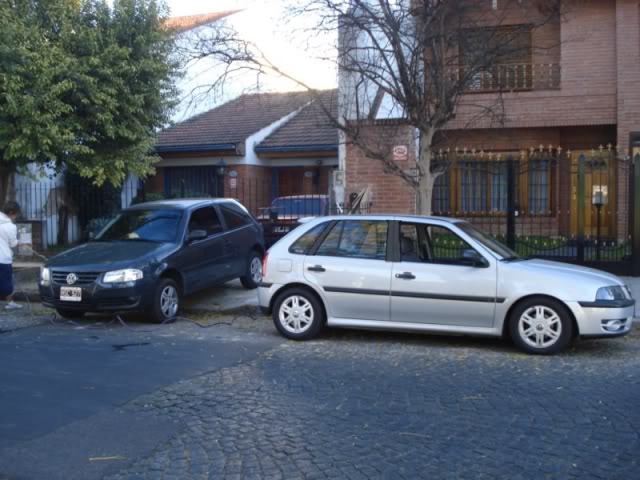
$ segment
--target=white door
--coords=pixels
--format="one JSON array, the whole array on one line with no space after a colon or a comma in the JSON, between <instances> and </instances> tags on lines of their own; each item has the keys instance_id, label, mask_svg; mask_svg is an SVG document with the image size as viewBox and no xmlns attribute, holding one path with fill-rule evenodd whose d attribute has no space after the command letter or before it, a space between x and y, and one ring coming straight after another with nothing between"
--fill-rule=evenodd
<instances>
[{"instance_id":1,"label":"white door","mask_svg":"<svg viewBox=\"0 0 640 480\"><path fill-rule=\"evenodd\" d=\"M400 261L393 264L391 283L391 321L488 328L493 326L496 298L497 278L495 264L484 259L453 231L445 227L418 223L401 223L399 244L401 256Z\"/></svg>"},{"instance_id":2,"label":"white door","mask_svg":"<svg viewBox=\"0 0 640 480\"><path fill-rule=\"evenodd\" d=\"M330 317L339 318L389 321L390 316L390 293L392 263L387 260L387 240L389 225L387 221L357 220L347 220L337 222L314 254L306 257L304 263L304 274L306 279L324 290Z\"/></svg>"}]
</instances>

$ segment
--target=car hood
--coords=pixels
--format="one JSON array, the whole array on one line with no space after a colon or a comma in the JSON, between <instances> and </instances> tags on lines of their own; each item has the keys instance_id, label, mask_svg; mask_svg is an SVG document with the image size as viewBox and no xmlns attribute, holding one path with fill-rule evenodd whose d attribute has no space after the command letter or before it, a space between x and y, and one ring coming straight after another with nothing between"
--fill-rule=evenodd
<instances>
[{"instance_id":1,"label":"car hood","mask_svg":"<svg viewBox=\"0 0 640 480\"><path fill-rule=\"evenodd\" d=\"M605 286L618 285L624 285L620 278L612 274L606 272L591 268L553 261L537 259L533 259L520 262L514 262L513 265L520 269L532 271L543 271L549 273L554 272L559 275L566 276L574 275L583 279L589 279L598 282L602 282Z\"/></svg>"},{"instance_id":2,"label":"car hood","mask_svg":"<svg viewBox=\"0 0 640 480\"><path fill-rule=\"evenodd\" d=\"M140 241L115 241L109 242L93 241L66 251L50 259L46 266L53 268L72 268L78 271L104 271L123 268L140 267L153 260L162 258L172 248L172 244Z\"/></svg>"}]
</instances>

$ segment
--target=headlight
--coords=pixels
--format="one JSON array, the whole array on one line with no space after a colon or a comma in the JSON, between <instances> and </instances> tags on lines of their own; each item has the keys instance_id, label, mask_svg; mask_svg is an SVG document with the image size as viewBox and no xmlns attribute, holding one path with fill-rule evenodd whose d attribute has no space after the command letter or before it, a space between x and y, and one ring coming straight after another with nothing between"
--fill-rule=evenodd
<instances>
[{"instance_id":1,"label":"headlight","mask_svg":"<svg viewBox=\"0 0 640 480\"><path fill-rule=\"evenodd\" d=\"M134 282L143 278L143 271L136 269L125 269L123 270L113 271L105 273L103 280L104 283L125 283Z\"/></svg>"},{"instance_id":2,"label":"headlight","mask_svg":"<svg viewBox=\"0 0 640 480\"><path fill-rule=\"evenodd\" d=\"M51 281L51 277L49 268L43 267L40 272L40 281L41 285L45 286L49 286Z\"/></svg>"},{"instance_id":3,"label":"headlight","mask_svg":"<svg viewBox=\"0 0 640 480\"><path fill-rule=\"evenodd\" d=\"M603 287L597 290L596 296L596 300L624 300L628 299L626 292L624 287L620 286L611 286L607 287Z\"/></svg>"}]
</instances>

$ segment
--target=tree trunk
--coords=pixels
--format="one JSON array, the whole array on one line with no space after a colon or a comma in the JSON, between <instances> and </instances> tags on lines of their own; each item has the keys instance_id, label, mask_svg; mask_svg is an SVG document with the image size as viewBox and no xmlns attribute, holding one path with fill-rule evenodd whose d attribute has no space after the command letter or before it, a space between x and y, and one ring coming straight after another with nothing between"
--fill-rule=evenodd
<instances>
[{"instance_id":1,"label":"tree trunk","mask_svg":"<svg viewBox=\"0 0 640 480\"><path fill-rule=\"evenodd\" d=\"M416 194L416 213L419 215L432 215L432 200L435 177L431 171L432 155L432 144L434 132L432 128L426 130L420 130L419 137L419 149L417 162L418 170L418 186Z\"/></svg>"},{"instance_id":2,"label":"tree trunk","mask_svg":"<svg viewBox=\"0 0 640 480\"><path fill-rule=\"evenodd\" d=\"M0 204L1 202L0 208L8 201L14 199L12 198L15 194L15 191L13 191L12 187L13 169L6 167L0 167Z\"/></svg>"}]
</instances>

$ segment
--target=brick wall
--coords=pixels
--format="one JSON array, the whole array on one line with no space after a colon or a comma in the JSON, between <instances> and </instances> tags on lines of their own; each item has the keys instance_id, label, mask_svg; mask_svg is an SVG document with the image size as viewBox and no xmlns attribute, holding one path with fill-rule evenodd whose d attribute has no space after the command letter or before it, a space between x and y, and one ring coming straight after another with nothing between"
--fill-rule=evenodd
<instances>
[{"instance_id":1,"label":"brick wall","mask_svg":"<svg viewBox=\"0 0 640 480\"><path fill-rule=\"evenodd\" d=\"M446 131L437 138L437 148L443 148L450 147L483 149L487 151L518 151L532 147L537 148L542 144L545 148L549 145L556 147L560 146L565 150L588 150L615 143L616 131L614 126L585 126L581 127L550 128L494 129L477 129Z\"/></svg>"},{"instance_id":2,"label":"brick wall","mask_svg":"<svg viewBox=\"0 0 640 480\"><path fill-rule=\"evenodd\" d=\"M640 6L638 0L616 0L616 6L617 34L616 38L617 46L616 54L618 99L617 103L618 143L627 154L629 146L629 133L640 131ZM628 209L620 207L618 218L618 230L626 234L628 230ZM618 205L626 205L624 196L628 193L623 189L618 189Z\"/></svg>"},{"instance_id":3,"label":"brick wall","mask_svg":"<svg viewBox=\"0 0 640 480\"><path fill-rule=\"evenodd\" d=\"M626 32L616 31L616 0L585 1L581 0L564 1L562 21L559 25L550 23L535 33L534 40L540 42L534 56L534 62L543 61L546 54L551 60L560 49L561 77L561 89L523 92L504 93L500 102L494 94L472 94L465 97L457 113L456 119L449 124L448 128L457 129L473 126L477 128L523 127L541 127L587 125L614 125L617 120L617 110L616 41L617 35L625 38ZM504 125L487 116L479 120L473 120L479 113L475 104L504 114ZM559 27L560 32L558 45L545 52L545 46L552 46ZM637 9L637 0L618 0L618 3L635 4ZM626 39L630 48L638 49L638 43Z\"/></svg>"},{"instance_id":4,"label":"brick wall","mask_svg":"<svg viewBox=\"0 0 640 480\"><path fill-rule=\"evenodd\" d=\"M235 165L228 168L227 174L224 179L224 196L240 200L246 208L256 215L260 213L261 209L269 206L271 202L271 168L252 165ZM237 172L237 176L233 177L228 174L232 171Z\"/></svg>"},{"instance_id":5,"label":"brick wall","mask_svg":"<svg viewBox=\"0 0 640 480\"><path fill-rule=\"evenodd\" d=\"M150 193L156 193L160 194L164 193L164 167L157 167L155 175L151 176L146 179L144 184L145 192Z\"/></svg>"},{"instance_id":6,"label":"brick wall","mask_svg":"<svg viewBox=\"0 0 640 480\"><path fill-rule=\"evenodd\" d=\"M390 174L384 172L383 164L380 160L368 158L360 148L348 142L346 148L346 199L352 193L358 193L367 187L369 192L368 200L371 204L370 213L415 213L415 195L410 186L398 176ZM406 126L390 125L377 125L362 128L362 136L380 151L385 151L390 158L393 145L405 145L408 149L408 159L400 165L406 170L415 167L416 151L414 130Z\"/></svg>"}]
</instances>

